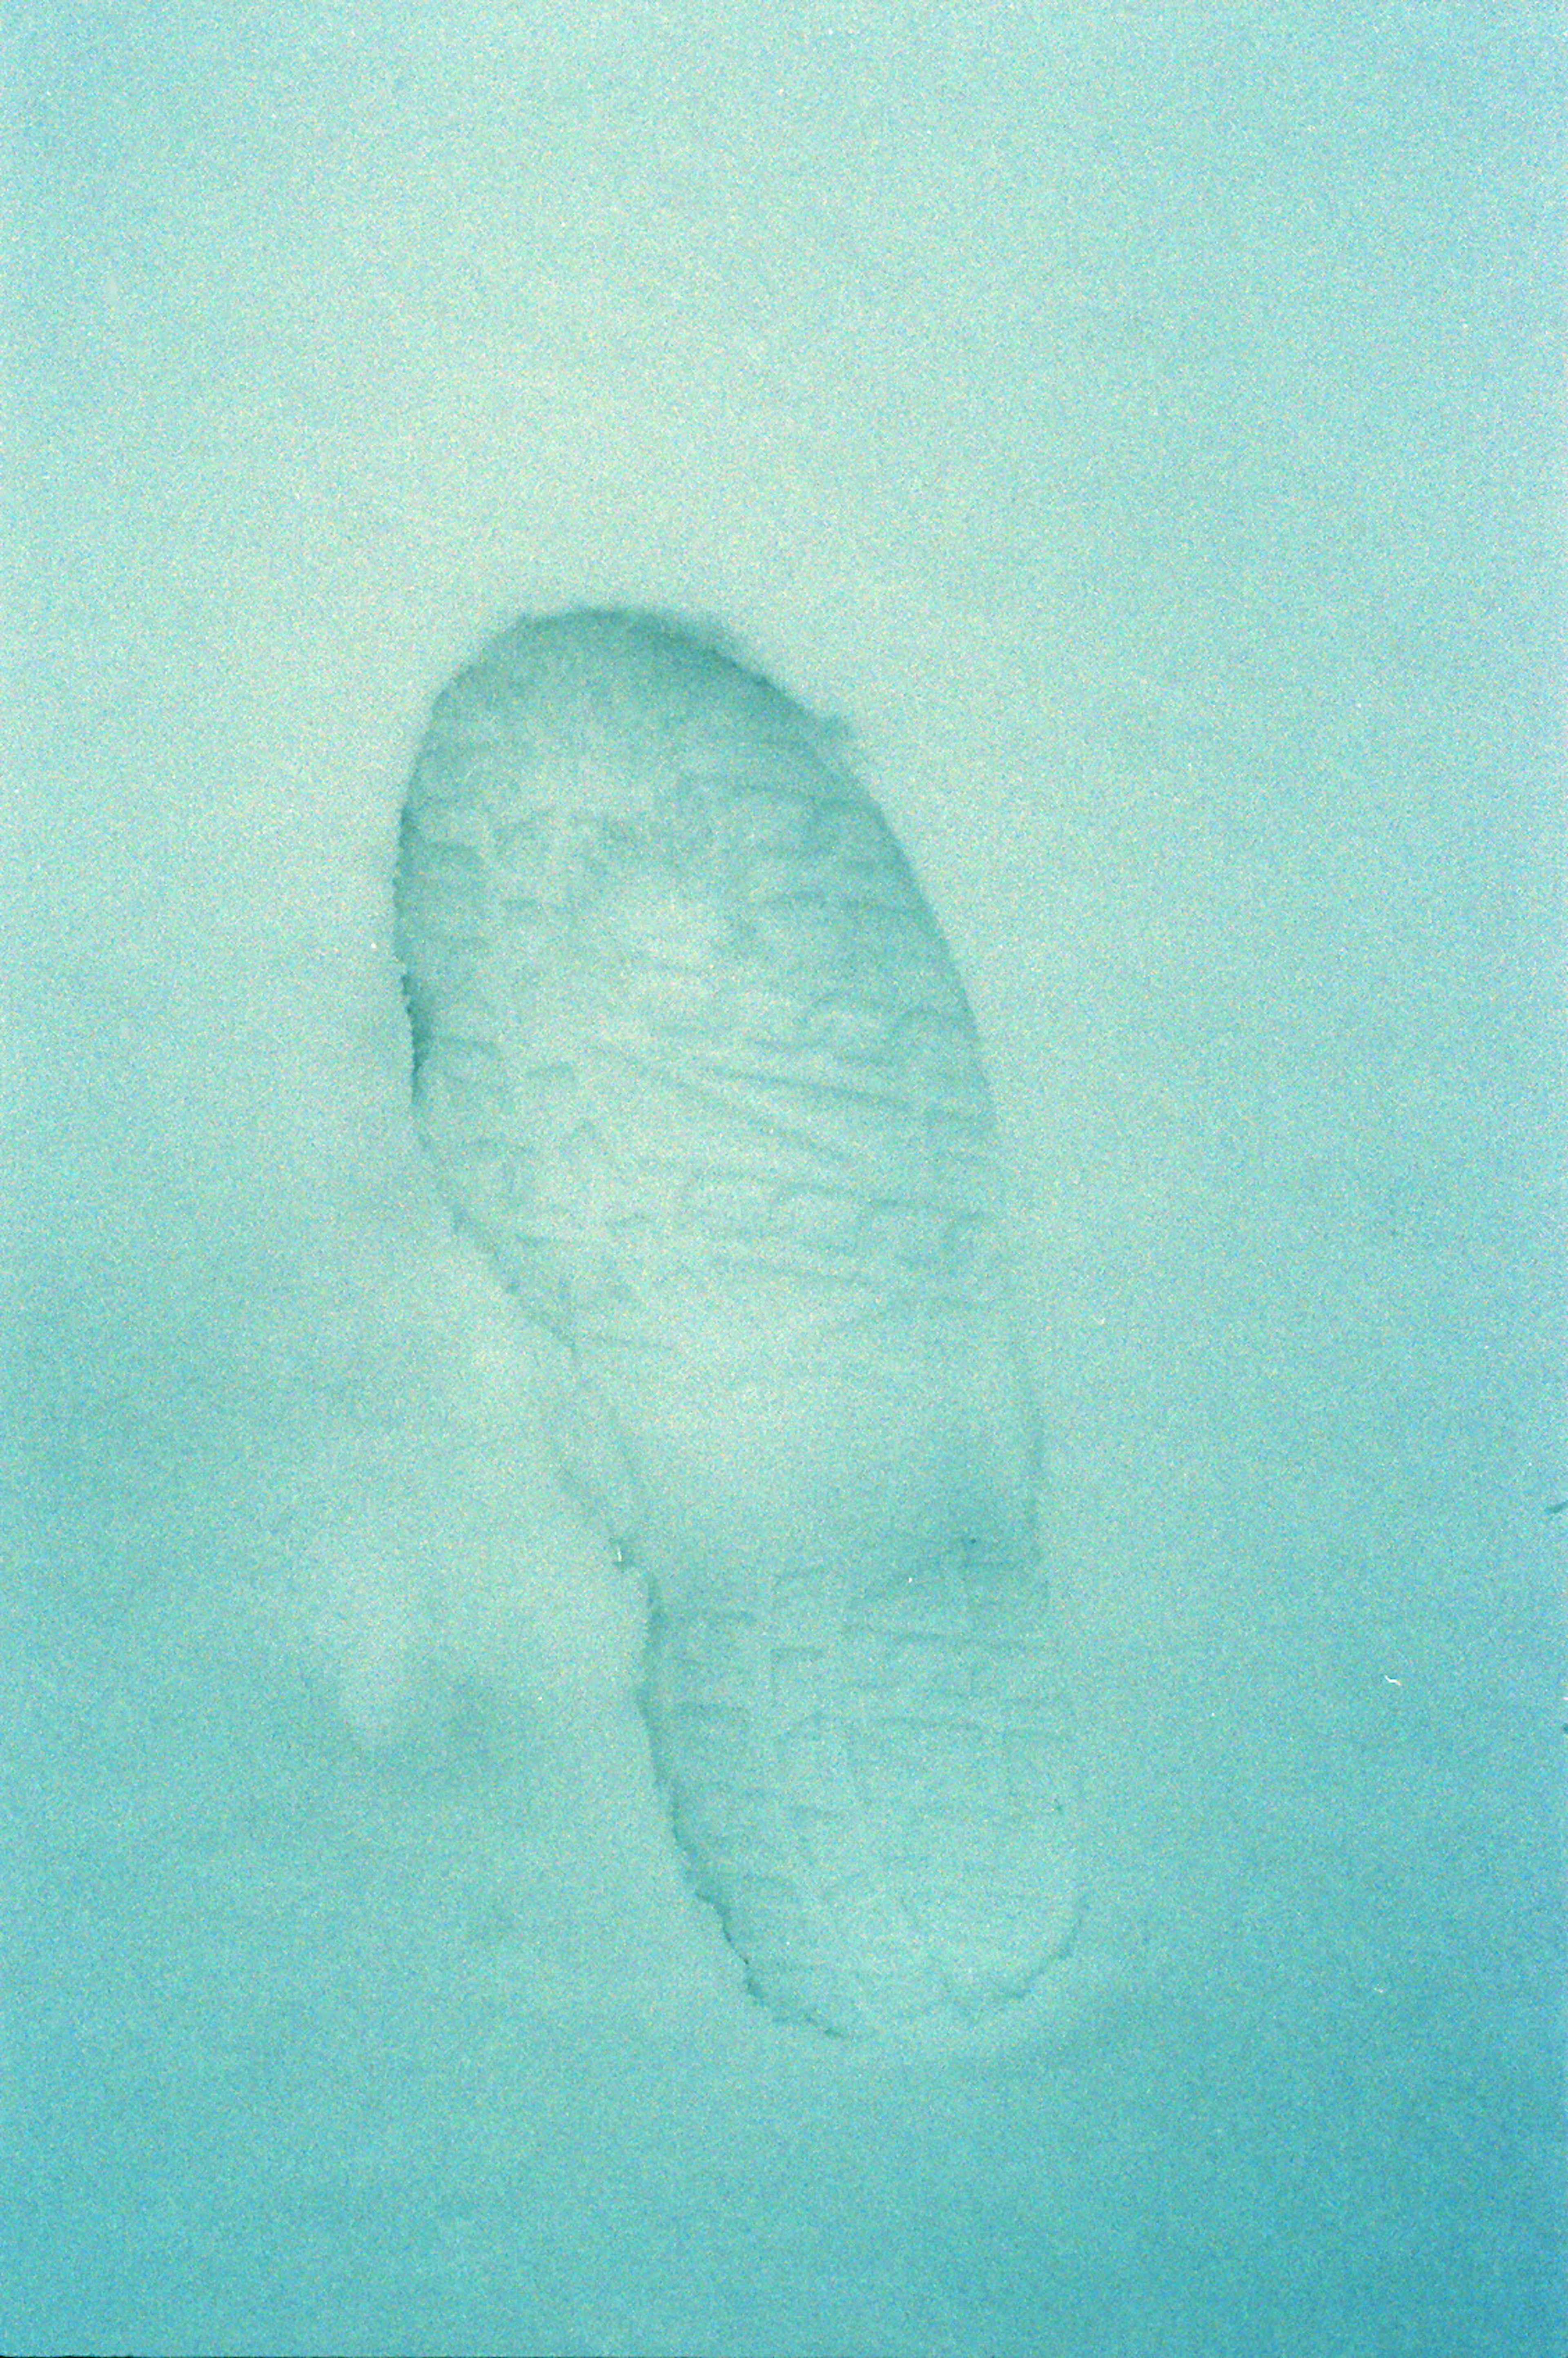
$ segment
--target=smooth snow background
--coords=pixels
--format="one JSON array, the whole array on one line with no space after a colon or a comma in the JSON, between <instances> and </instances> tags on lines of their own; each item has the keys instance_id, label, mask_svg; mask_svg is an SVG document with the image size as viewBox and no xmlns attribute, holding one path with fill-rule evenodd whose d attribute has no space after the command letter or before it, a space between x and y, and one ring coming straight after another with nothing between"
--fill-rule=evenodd
<instances>
[{"instance_id":1,"label":"smooth snow background","mask_svg":"<svg viewBox=\"0 0 1568 2358\"><path fill-rule=\"evenodd\" d=\"M1557 611L1563 33L1557 11L563 5L550 8L16 8L8 38L13 662L4 882L6 1391L2 2344L18 2349L1117 2353L1530 2358L1562 2347L1559 1779L1563 1171ZM718 617L793 691L842 714L967 974L1028 1206L1032 1337L1050 1433L1049 1551L1079 1701L1089 1835L1083 1933L1068 1971L972 2055L921 2058L837 2047L760 2016L667 1844L633 1705L638 1603L555 1491L535 1419L532 1347L449 1226L413 1138L388 918L396 807L430 695L519 611L625 599Z\"/></svg>"}]
</instances>

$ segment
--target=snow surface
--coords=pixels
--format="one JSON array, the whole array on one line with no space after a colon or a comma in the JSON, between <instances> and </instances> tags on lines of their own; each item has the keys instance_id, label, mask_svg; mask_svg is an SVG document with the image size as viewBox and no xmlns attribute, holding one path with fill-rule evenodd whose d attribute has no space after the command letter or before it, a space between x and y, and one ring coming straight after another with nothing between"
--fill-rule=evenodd
<instances>
[{"instance_id":1,"label":"snow surface","mask_svg":"<svg viewBox=\"0 0 1568 2358\"><path fill-rule=\"evenodd\" d=\"M243 2352L1018 2353L1542 2358L1563 2348L1560 1849L1563 1075L1557 584L1563 38L1556 11L654 5L393 7L17 7L7 21L12 645L1 911L6 992L3 1958L0 2346ZM584 601L714 616L812 708L843 715L963 973L1028 1214L1023 1316L1046 1428L1044 1556L1065 1629L1085 1796L1083 1918L1070 1974L973 2051L926 2057L780 2026L759 2006L667 1844L635 1704L642 1607L552 1474L536 1351L450 1217L415 1133L391 906L397 815L433 693L513 616Z\"/></svg>"}]
</instances>

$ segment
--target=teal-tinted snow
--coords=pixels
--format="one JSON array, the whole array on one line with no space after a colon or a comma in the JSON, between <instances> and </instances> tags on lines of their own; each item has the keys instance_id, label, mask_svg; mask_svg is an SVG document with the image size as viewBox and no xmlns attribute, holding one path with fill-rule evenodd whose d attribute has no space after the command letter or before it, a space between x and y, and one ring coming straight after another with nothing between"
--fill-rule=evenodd
<instances>
[{"instance_id":1,"label":"teal-tinted snow","mask_svg":"<svg viewBox=\"0 0 1568 2358\"><path fill-rule=\"evenodd\" d=\"M0 837L0 2348L1126 2358L1563 2358L1564 2321L1561 1843L1564 1108L1560 566L1563 47L1556 9L696 4L56 7L5 10L10 677ZM628 1529L646 1488L570 1390L568 1346L518 1311L452 1216L409 1109L409 1030L392 941L397 820L432 696L509 618L584 601L722 613L806 704L855 717L855 762L938 912L979 1032L1018 1217L1015 1316L1042 1414L1040 1533L1076 1712L1082 1867L1073 1944L1028 1993L939 2041L827 2038L744 2001L744 1963L689 1884L649 1761L643 1600L555 1469ZM939 1255L925 1206L737 1169L693 1182L681 1218L803 1260ZM617 911L651 1026L699 1022L704 934L654 895ZM882 1020L851 990L815 1010L822 1066L956 1068L950 1027ZM763 787L736 823L754 874L798 850L802 815ZM773 1666L804 1782L822 1665L801 1645ZM687 1624L690 1676L721 1687L738 1651L719 1617ZM765 920L780 964L821 939L785 881ZM771 985L733 1011L754 1063L786 1016Z\"/></svg>"}]
</instances>

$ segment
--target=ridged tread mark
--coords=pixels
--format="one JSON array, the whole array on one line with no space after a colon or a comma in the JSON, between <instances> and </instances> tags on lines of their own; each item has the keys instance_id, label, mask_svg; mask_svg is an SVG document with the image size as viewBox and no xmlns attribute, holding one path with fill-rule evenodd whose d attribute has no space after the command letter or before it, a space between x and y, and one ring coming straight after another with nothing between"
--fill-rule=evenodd
<instances>
[{"instance_id":1,"label":"ridged tread mark","mask_svg":"<svg viewBox=\"0 0 1568 2358\"><path fill-rule=\"evenodd\" d=\"M971 1018L946 950L888 827L796 707L719 655L641 617L580 615L517 628L439 698L405 817L398 894L422 1124L458 1203L525 1304L573 1347L583 1387L566 1459L649 1585L646 1718L696 1887L716 1906L760 1996L780 2014L848 2032L912 2024L1022 1988L1067 1935L1072 1904L1066 1740L1035 1554L1029 1424L1006 1325L990 1110Z\"/></svg>"}]
</instances>

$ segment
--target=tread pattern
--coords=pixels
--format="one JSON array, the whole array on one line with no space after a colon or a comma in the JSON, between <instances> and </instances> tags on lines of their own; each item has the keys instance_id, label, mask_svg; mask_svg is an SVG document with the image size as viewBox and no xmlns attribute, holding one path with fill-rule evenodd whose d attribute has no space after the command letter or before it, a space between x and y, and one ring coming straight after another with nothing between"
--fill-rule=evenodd
<instances>
[{"instance_id":1,"label":"tread pattern","mask_svg":"<svg viewBox=\"0 0 1568 2358\"><path fill-rule=\"evenodd\" d=\"M756 1993L781 2017L855 2034L960 2015L1024 1987L1069 1938L1074 1905L1070 1744L1035 1542L1034 1415L1008 1322L993 1118L972 1017L945 943L894 838L818 722L717 646L650 615L579 612L517 625L438 698L406 798L397 890L420 1124L455 1204L523 1304L569 1345L581 1388L568 1464L648 1585L647 1716L654 1760L697 1891L716 1907Z\"/></svg>"}]
</instances>

